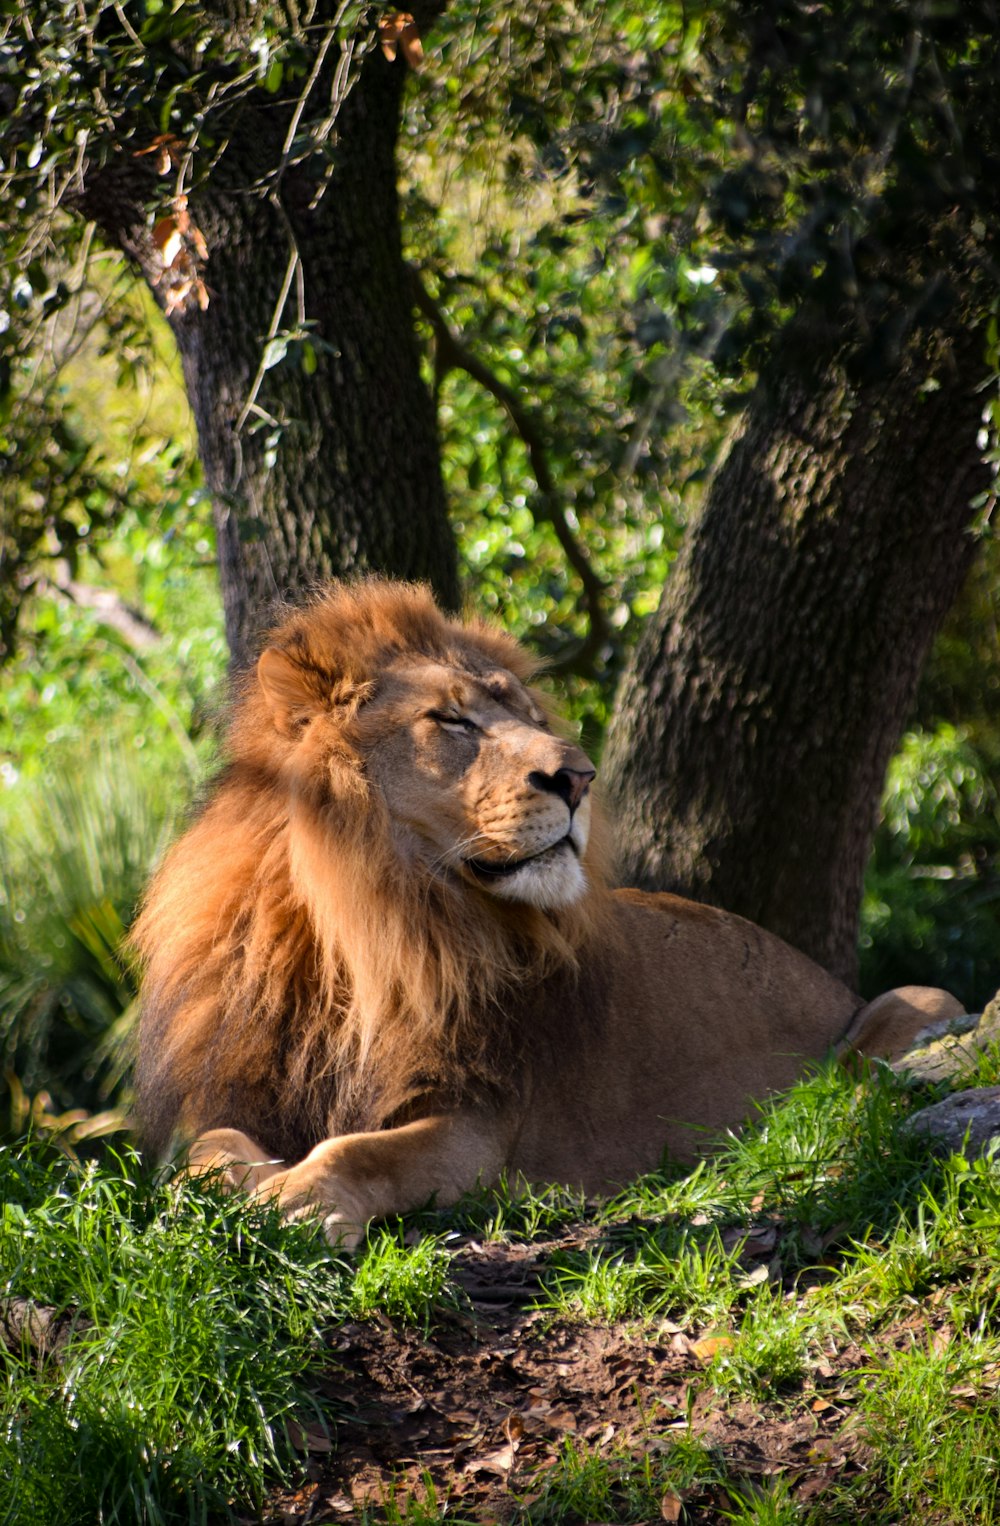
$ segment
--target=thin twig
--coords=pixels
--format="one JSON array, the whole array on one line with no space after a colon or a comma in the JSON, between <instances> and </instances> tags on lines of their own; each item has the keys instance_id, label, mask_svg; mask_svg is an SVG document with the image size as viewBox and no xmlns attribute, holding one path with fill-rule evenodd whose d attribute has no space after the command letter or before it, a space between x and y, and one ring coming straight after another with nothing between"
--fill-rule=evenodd
<instances>
[{"instance_id":1,"label":"thin twig","mask_svg":"<svg viewBox=\"0 0 1000 1526\"><path fill-rule=\"evenodd\" d=\"M335 39L337 28L346 10L345 0L322 39L311 70L295 106L283 144L280 161L275 174L275 184L279 181L287 165L296 133L309 97L319 75L330 47Z\"/></svg>"},{"instance_id":2,"label":"thin twig","mask_svg":"<svg viewBox=\"0 0 1000 1526\"><path fill-rule=\"evenodd\" d=\"M573 534L559 500L557 486L549 464L543 439L530 412L525 409L514 392L478 357L471 352L450 326L414 267L410 267L415 305L431 325L435 336L439 372L459 368L477 382L501 404L525 446L539 492L534 514L550 524L568 562L580 580L588 616L589 630L586 640L565 662L554 664L551 671L587 666L608 638L609 631L603 605L605 584L593 570L585 552Z\"/></svg>"},{"instance_id":3,"label":"thin twig","mask_svg":"<svg viewBox=\"0 0 1000 1526\"><path fill-rule=\"evenodd\" d=\"M118 0L112 0L114 10L122 27L131 40L140 47L144 46L138 34L132 26L121 5Z\"/></svg>"},{"instance_id":4,"label":"thin twig","mask_svg":"<svg viewBox=\"0 0 1000 1526\"><path fill-rule=\"evenodd\" d=\"M262 348L260 361L250 391L235 425L235 434L239 435L253 407L267 368L267 355L269 342L276 336L300 256L297 246L293 243L279 295L274 307L269 327Z\"/></svg>"}]
</instances>

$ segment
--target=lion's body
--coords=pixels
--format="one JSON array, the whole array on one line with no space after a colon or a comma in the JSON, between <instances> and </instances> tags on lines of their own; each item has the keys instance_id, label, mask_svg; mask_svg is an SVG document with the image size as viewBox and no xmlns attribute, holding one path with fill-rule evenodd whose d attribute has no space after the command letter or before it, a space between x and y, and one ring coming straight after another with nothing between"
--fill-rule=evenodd
<instances>
[{"instance_id":1,"label":"lion's body","mask_svg":"<svg viewBox=\"0 0 1000 1526\"><path fill-rule=\"evenodd\" d=\"M372 1214L406 1210L436 1193L442 1202L504 1170L604 1191L655 1165L665 1149L690 1158L845 1036L866 1041L859 999L802 955L744 920L674 897L608 890L589 824L590 762L554 734L523 652L496 631L447 622L424 591L375 581L329 592L280 628L234 708L229 763L201 817L175 847L155 881L135 935L147 965L138 1077L140 1124L157 1152L181 1135L195 1167L221 1166L234 1183L277 1195L289 1211L311 1206L349 1233ZM893 1048L958 1005L942 993L910 993L878 1009Z\"/></svg>"}]
</instances>

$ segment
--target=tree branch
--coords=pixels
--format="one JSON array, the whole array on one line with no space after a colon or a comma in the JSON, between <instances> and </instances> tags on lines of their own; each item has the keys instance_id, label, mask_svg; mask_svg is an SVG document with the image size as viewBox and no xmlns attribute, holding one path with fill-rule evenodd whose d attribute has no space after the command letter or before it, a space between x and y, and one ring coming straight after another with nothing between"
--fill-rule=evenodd
<instances>
[{"instance_id":1,"label":"tree branch","mask_svg":"<svg viewBox=\"0 0 1000 1526\"><path fill-rule=\"evenodd\" d=\"M603 605L604 583L595 572L566 519L547 457L545 445L535 419L514 393L480 358L473 354L450 326L436 302L426 288L418 270L410 266L415 306L430 324L435 337L439 375L453 369L462 370L487 391L501 404L525 446L539 492L533 516L549 523L568 561L581 583L588 617L589 631L583 642L567 657L549 665L549 672L587 671L610 634Z\"/></svg>"}]
</instances>

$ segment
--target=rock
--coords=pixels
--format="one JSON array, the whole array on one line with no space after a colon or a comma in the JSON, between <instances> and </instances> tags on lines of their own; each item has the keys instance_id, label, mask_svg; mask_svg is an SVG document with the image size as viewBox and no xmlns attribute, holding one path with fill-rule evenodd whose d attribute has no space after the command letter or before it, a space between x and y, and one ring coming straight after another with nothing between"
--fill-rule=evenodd
<instances>
[{"instance_id":1,"label":"rock","mask_svg":"<svg viewBox=\"0 0 1000 1526\"><path fill-rule=\"evenodd\" d=\"M907 1122L907 1131L929 1139L936 1153L961 1153L970 1158L983 1154L994 1139L1000 1142L1000 1086L963 1090L917 1112Z\"/></svg>"},{"instance_id":2,"label":"rock","mask_svg":"<svg viewBox=\"0 0 1000 1526\"><path fill-rule=\"evenodd\" d=\"M897 1074L921 1084L949 1079L971 1072L975 1067L981 1052L991 1044L1000 1044L1000 993L988 1005L981 1015L963 1014L931 1025L921 1032L913 1046L891 1065Z\"/></svg>"}]
</instances>

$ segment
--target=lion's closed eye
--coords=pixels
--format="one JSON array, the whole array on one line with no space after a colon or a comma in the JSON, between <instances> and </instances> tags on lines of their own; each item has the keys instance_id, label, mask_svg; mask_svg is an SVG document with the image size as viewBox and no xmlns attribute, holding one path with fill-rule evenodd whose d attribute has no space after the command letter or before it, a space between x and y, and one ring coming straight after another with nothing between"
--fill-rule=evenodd
<instances>
[{"instance_id":1,"label":"lion's closed eye","mask_svg":"<svg viewBox=\"0 0 1000 1526\"><path fill-rule=\"evenodd\" d=\"M463 714L446 712L438 710L430 710L426 712L425 718L433 721L443 728L453 730L460 733L472 734L480 732L482 728L470 717Z\"/></svg>"}]
</instances>

